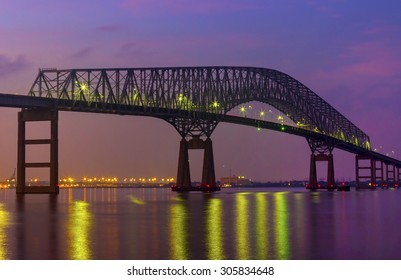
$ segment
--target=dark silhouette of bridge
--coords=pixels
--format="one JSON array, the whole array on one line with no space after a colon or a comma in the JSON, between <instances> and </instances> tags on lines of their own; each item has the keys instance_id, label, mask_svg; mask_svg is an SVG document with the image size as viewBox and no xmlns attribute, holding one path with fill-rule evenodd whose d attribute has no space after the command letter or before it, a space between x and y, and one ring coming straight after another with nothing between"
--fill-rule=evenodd
<instances>
[{"instance_id":1,"label":"dark silhouette of bridge","mask_svg":"<svg viewBox=\"0 0 401 280\"><path fill-rule=\"evenodd\" d=\"M379 185L398 187L400 176L401 161L372 151L369 137L360 129L310 89L287 74L271 69L248 67L218 67L129 68L123 69L40 69L38 74L27 96L0 94L0 106L22 108L19 114L18 145L17 193L41 192L58 193L58 111L71 111L146 116L160 118L173 125L181 136L176 184L173 189L177 191L199 190L208 191L220 190L216 184L211 136L218 123L223 122L252 126L262 129L269 129L305 137L311 150L310 171L308 188L317 189L321 187L317 182L316 161L327 161L327 189L336 189L332 150L336 148L356 154L356 183L358 188L364 187L360 181L369 180L369 188L374 188ZM281 112L292 121L294 125L229 115L229 111L238 106L251 101L256 101L268 104ZM191 182L188 153L188 149L204 149L204 160L201 187L192 187ZM50 168L50 187L29 187L25 185L26 168ZM51 121L51 139L25 139L25 122ZM25 156L26 145L50 145L50 162L26 162Z\"/></svg>"}]
</instances>

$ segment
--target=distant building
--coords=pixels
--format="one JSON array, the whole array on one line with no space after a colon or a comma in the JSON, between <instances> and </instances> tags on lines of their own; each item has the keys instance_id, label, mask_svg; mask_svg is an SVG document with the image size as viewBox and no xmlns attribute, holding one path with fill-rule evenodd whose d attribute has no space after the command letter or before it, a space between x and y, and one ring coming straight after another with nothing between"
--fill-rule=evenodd
<instances>
[{"instance_id":1,"label":"distant building","mask_svg":"<svg viewBox=\"0 0 401 280\"><path fill-rule=\"evenodd\" d=\"M241 186L247 186L252 185L252 183L251 179L245 178L245 176L234 176L230 177L223 177L220 179L220 183L222 187Z\"/></svg>"}]
</instances>

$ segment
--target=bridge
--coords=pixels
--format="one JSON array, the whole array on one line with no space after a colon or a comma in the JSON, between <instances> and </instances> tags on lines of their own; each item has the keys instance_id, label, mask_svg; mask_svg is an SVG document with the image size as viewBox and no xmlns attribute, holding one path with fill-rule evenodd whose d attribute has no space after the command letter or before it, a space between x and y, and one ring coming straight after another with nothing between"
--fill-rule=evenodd
<instances>
[{"instance_id":1,"label":"bridge","mask_svg":"<svg viewBox=\"0 0 401 280\"><path fill-rule=\"evenodd\" d=\"M307 187L311 189L325 188L336 189L332 150L336 148L355 154L356 188L366 187L361 181L369 181L368 188L375 188L380 185L384 187L399 187L401 161L379 153L372 151L369 137L360 129L310 89L295 79L284 73L271 69L251 67L217 67L128 68L116 69L41 69L31 88L26 96L6 94L0 94L0 106L20 108L18 123L17 193L58 193L58 111L70 111L145 116L160 118L171 124L181 136L176 184L172 189L178 191L190 191L194 190L211 191L220 190L216 183L211 135L218 124L224 122L257 127L259 129L269 129L300 136L305 138L311 150L309 182ZM230 110L242 104L253 101L262 102L275 108L293 122L289 126L281 121L273 122L264 120L262 111L259 119L229 115ZM204 149L204 158L201 187L195 187L191 185L188 153L189 149ZM50 168L50 186L30 187L25 184L26 168ZM50 121L50 139L26 139L25 123L38 121ZM50 162L25 162L26 145L50 145ZM318 185L316 164L320 161L327 161L327 186Z\"/></svg>"}]
</instances>

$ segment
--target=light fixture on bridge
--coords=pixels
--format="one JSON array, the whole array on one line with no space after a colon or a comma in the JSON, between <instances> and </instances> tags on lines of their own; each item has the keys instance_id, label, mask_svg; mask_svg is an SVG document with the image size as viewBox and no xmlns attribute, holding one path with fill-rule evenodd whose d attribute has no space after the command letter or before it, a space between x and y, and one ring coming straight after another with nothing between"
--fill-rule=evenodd
<instances>
[{"instance_id":1,"label":"light fixture on bridge","mask_svg":"<svg viewBox=\"0 0 401 280\"><path fill-rule=\"evenodd\" d=\"M182 102L184 98L183 94L181 93L180 92L178 99L179 102Z\"/></svg>"},{"instance_id":2,"label":"light fixture on bridge","mask_svg":"<svg viewBox=\"0 0 401 280\"><path fill-rule=\"evenodd\" d=\"M220 106L219 102L216 100L215 99L212 103L212 107L216 109Z\"/></svg>"}]
</instances>

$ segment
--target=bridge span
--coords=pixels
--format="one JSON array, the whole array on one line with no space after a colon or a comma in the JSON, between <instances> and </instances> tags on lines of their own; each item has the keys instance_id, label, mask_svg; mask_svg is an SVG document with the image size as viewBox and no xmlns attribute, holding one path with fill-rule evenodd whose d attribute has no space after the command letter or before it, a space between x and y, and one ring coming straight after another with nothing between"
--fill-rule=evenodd
<instances>
[{"instance_id":1,"label":"bridge span","mask_svg":"<svg viewBox=\"0 0 401 280\"><path fill-rule=\"evenodd\" d=\"M369 188L375 188L380 185L384 187L399 187L401 161L372 151L369 137L360 129L310 89L285 73L270 69L250 67L215 67L130 68L122 69L41 69L27 96L4 94L0 94L0 106L22 108L19 113L17 183L17 193L58 193L58 111L72 111L129 115L148 116L162 119L173 125L182 138L180 145L176 185L173 190L180 191L202 190L207 191L220 190L216 184L211 136L218 123L223 122L252 126L262 129L269 129L300 136L306 139L311 150L310 171L308 188L317 189L321 187L317 182L316 162L327 161L327 189L336 189L332 150L336 148L356 154L355 163L357 189L363 187L360 181L369 180ZM270 122L263 119L254 119L229 115L230 110L240 105L252 101L266 103L280 111L292 121L294 125L285 125L281 122ZM189 168L188 149L204 149L204 160L201 187L192 187ZM50 139L27 140L25 136L25 122L51 121L51 134ZM50 185L41 187L29 187L25 185L26 168L50 168ZM25 150L27 145L50 145L50 162L25 162Z\"/></svg>"}]
</instances>

